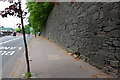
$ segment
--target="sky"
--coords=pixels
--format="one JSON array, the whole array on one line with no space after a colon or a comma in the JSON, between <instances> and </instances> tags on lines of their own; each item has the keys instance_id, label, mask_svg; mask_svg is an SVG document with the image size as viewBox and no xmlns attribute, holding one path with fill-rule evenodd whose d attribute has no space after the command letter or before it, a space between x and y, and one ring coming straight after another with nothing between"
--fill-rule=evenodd
<instances>
[{"instance_id":1,"label":"sky","mask_svg":"<svg viewBox=\"0 0 120 80\"><path fill-rule=\"evenodd\" d=\"M9 16L6 18L7 17L3 18L0 16L0 26L8 27L13 28L17 28L16 24L21 22L20 18L17 18L13 16ZM7 2L0 1L0 11L3 10L10 5L12 5L10 3L6 1ZM24 11L25 7L26 9L25 0L22 0L22 8ZM24 25L27 25L28 23L26 19L24 21ZM23 1L24 1L24 2L23 3Z\"/></svg>"}]
</instances>

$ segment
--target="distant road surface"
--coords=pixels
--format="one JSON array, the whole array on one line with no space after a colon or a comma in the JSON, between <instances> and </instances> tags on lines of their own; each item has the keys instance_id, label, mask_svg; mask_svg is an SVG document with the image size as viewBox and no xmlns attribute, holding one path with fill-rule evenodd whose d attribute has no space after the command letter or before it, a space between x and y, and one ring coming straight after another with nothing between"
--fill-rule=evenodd
<instances>
[{"instance_id":1,"label":"distant road surface","mask_svg":"<svg viewBox=\"0 0 120 80\"><path fill-rule=\"evenodd\" d=\"M24 47L23 38L20 34L20 36L8 36L0 37L0 69L1 67L0 72L2 68L2 78L8 78L8 76L9 76L11 72L14 68L18 60L22 55L24 51ZM29 43L32 37L31 36L27 36L26 39L27 39L27 43ZM0 75L1 77L1 73Z\"/></svg>"}]
</instances>

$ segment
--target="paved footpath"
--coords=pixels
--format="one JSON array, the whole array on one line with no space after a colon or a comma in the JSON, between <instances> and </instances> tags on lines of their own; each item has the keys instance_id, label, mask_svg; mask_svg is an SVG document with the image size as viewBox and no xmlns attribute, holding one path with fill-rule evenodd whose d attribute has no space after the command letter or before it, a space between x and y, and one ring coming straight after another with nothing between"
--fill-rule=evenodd
<instances>
[{"instance_id":1,"label":"paved footpath","mask_svg":"<svg viewBox=\"0 0 120 80\"><path fill-rule=\"evenodd\" d=\"M72 57L73 56L68 55L66 51L61 48L54 43L42 37L39 37L32 39L31 44L29 46L29 50L30 60L33 60L31 61L30 61L31 71L33 74L33 78L111 78L111 77L104 73L102 73L102 72L91 65L87 63L80 59L79 61L77 58L77 60ZM12 74L11 75L10 77L16 78L20 78L22 73L24 73L26 71L25 58L24 56L23 56L18 64L18 66L16 72Z\"/></svg>"}]
</instances>

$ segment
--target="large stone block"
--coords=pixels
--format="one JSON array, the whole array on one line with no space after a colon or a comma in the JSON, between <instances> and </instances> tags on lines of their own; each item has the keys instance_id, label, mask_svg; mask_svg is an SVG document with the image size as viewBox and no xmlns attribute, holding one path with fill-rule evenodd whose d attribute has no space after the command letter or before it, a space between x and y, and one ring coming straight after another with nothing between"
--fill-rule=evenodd
<instances>
[{"instance_id":1,"label":"large stone block","mask_svg":"<svg viewBox=\"0 0 120 80\"><path fill-rule=\"evenodd\" d=\"M97 12L92 15L92 20L95 20L99 18L99 12Z\"/></svg>"},{"instance_id":2,"label":"large stone block","mask_svg":"<svg viewBox=\"0 0 120 80\"><path fill-rule=\"evenodd\" d=\"M113 43L116 47L120 47L120 41L113 41Z\"/></svg>"},{"instance_id":3,"label":"large stone block","mask_svg":"<svg viewBox=\"0 0 120 80\"><path fill-rule=\"evenodd\" d=\"M112 10L111 10L110 14L110 18L111 20L115 20L118 19L118 15L119 17L118 13L118 9L114 9Z\"/></svg>"},{"instance_id":4,"label":"large stone block","mask_svg":"<svg viewBox=\"0 0 120 80\"><path fill-rule=\"evenodd\" d=\"M103 11L109 11L113 9L113 3L107 3L103 5Z\"/></svg>"},{"instance_id":5,"label":"large stone block","mask_svg":"<svg viewBox=\"0 0 120 80\"><path fill-rule=\"evenodd\" d=\"M118 70L116 70L116 69L109 66L106 66L106 68L107 68L109 72L108 73L112 72L113 73L117 75L118 74Z\"/></svg>"},{"instance_id":6,"label":"large stone block","mask_svg":"<svg viewBox=\"0 0 120 80\"><path fill-rule=\"evenodd\" d=\"M120 30L118 29L107 33L106 36L113 38L119 38L120 36Z\"/></svg>"},{"instance_id":7,"label":"large stone block","mask_svg":"<svg viewBox=\"0 0 120 80\"><path fill-rule=\"evenodd\" d=\"M119 61L115 61L111 60L110 63L111 66L114 67L118 67L119 65Z\"/></svg>"}]
</instances>

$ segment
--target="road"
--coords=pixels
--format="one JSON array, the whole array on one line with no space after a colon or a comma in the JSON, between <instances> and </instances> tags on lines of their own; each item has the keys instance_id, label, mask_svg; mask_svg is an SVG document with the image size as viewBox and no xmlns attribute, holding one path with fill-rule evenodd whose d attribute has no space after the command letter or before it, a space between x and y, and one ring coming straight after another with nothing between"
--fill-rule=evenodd
<instances>
[{"instance_id":1,"label":"road","mask_svg":"<svg viewBox=\"0 0 120 80\"><path fill-rule=\"evenodd\" d=\"M24 47L23 38L20 34L19 36L10 36L0 37L1 38L0 47L0 62L1 60L0 65L2 64L1 69L2 67L2 78L8 78L8 77L11 73L13 69L14 71L14 68L18 61L22 55L24 51ZM27 36L26 40L27 38L27 43L29 43L32 37L31 36Z\"/></svg>"}]
</instances>

